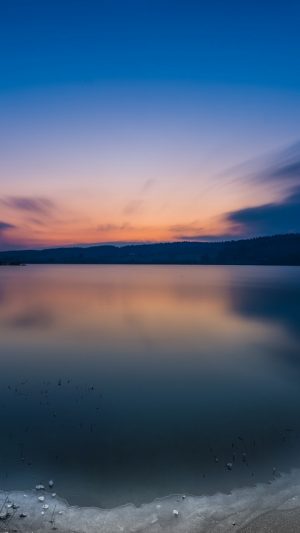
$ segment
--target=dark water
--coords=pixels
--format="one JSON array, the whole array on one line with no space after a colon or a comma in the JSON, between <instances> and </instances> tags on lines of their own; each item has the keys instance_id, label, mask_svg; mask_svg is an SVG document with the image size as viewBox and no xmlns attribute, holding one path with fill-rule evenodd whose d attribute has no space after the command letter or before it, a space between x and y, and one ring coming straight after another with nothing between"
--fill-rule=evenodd
<instances>
[{"instance_id":1,"label":"dark water","mask_svg":"<svg viewBox=\"0 0 300 533\"><path fill-rule=\"evenodd\" d=\"M300 269L267 267L55 266L31 266L27 267L0 267L0 399L1 419L0 456L0 488L26 489L51 478L55 480L55 491L75 504L109 507L130 501L139 503L172 493L208 494L272 479L274 466L278 473L300 465ZM225 467L228 462L233 463L231 472Z\"/></svg>"}]
</instances>

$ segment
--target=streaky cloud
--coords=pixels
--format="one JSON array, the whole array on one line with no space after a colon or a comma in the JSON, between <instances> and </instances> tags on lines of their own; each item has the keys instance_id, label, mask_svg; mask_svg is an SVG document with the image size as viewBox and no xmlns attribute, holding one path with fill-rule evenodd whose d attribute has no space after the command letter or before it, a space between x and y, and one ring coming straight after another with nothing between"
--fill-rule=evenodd
<instances>
[{"instance_id":1,"label":"streaky cloud","mask_svg":"<svg viewBox=\"0 0 300 533\"><path fill-rule=\"evenodd\" d=\"M300 231L300 185L291 190L289 194L280 201L259 205L254 207L250 207L234 211L226 215L224 219L233 224L235 230L242 235L256 235L286 233L295 233Z\"/></svg>"},{"instance_id":2,"label":"streaky cloud","mask_svg":"<svg viewBox=\"0 0 300 533\"><path fill-rule=\"evenodd\" d=\"M0 250L9 249L11 248L11 236L7 234L12 230L16 229L18 227L8 222L2 220L1 222L0 220Z\"/></svg>"},{"instance_id":3,"label":"streaky cloud","mask_svg":"<svg viewBox=\"0 0 300 533\"><path fill-rule=\"evenodd\" d=\"M119 231L135 229L134 228L130 223L125 222L124 223L118 224L111 223L99 224L96 229L99 233L103 233L104 234Z\"/></svg>"},{"instance_id":4,"label":"streaky cloud","mask_svg":"<svg viewBox=\"0 0 300 533\"><path fill-rule=\"evenodd\" d=\"M156 180L153 178L148 178L143 184L141 190L142 193L145 193L152 189L155 185L156 184Z\"/></svg>"},{"instance_id":5,"label":"streaky cloud","mask_svg":"<svg viewBox=\"0 0 300 533\"><path fill-rule=\"evenodd\" d=\"M132 200L126 204L124 208L123 209L123 214L128 216L133 215L139 212L140 212L144 202L140 199L135 199L137 200Z\"/></svg>"},{"instance_id":6,"label":"streaky cloud","mask_svg":"<svg viewBox=\"0 0 300 533\"><path fill-rule=\"evenodd\" d=\"M40 197L33 197L11 196L7 196L0 200L1 204L6 207L11 209L26 212L34 213L40 215L49 215L56 207L53 201L46 198Z\"/></svg>"},{"instance_id":7,"label":"streaky cloud","mask_svg":"<svg viewBox=\"0 0 300 533\"><path fill-rule=\"evenodd\" d=\"M6 231L11 229L15 229L16 227L16 226L10 223L4 222L5 221L0 221L0 234Z\"/></svg>"},{"instance_id":8,"label":"streaky cloud","mask_svg":"<svg viewBox=\"0 0 300 533\"><path fill-rule=\"evenodd\" d=\"M297 182L300 181L300 142L297 142L288 148L282 151L275 159L268 172L266 172L266 176L270 180L274 180L283 179L292 180Z\"/></svg>"}]
</instances>

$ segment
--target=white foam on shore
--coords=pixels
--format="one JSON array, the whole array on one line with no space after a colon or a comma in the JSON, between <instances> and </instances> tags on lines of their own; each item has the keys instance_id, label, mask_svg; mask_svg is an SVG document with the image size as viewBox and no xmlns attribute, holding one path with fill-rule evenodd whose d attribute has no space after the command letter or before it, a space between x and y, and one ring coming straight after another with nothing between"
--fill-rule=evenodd
<instances>
[{"instance_id":1,"label":"white foam on shore","mask_svg":"<svg viewBox=\"0 0 300 533\"><path fill-rule=\"evenodd\" d=\"M21 532L31 532L36 533L56 530L63 533L137 533L141 532L150 533L200 533L204 532L217 533L232 531L237 531L260 515L269 511L293 509L300 507L300 470L295 470L278 478L269 484L260 484L255 487L234 490L229 494L218 494L200 497L176 495L171 496L145 504L140 507L128 505L108 510L103 510L95 508L82 508L69 506L65 501L46 492L43 504L38 501L37 491L0 493L0 509L2 506L0 525L3 532L10 532L14 530ZM3 513L9 513L8 518L3 518ZM17 510L12 508L18 506Z\"/></svg>"}]
</instances>

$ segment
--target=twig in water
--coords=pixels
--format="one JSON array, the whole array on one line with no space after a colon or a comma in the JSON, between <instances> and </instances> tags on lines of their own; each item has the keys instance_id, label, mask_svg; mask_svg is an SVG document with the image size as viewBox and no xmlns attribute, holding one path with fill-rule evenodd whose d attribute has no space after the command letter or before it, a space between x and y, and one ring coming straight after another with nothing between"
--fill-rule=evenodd
<instances>
[{"instance_id":1,"label":"twig in water","mask_svg":"<svg viewBox=\"0 0 300 533\"><path fill-rule=\"evenodd\" d=\"M55 530L57 529L55 525L55 513L57 505L55 505L52 513L50 522L52 525L52 529Z\"/></svg>"}]
</instances>

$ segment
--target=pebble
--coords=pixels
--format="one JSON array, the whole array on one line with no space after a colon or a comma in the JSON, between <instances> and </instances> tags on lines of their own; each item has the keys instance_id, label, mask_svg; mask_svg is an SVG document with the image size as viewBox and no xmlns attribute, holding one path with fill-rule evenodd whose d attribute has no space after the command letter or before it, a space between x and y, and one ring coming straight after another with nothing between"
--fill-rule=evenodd
<instances>
[{"instance_id":1,"label":"pebble","mask_svg":"<svg viewBox=\"0 0 300 533\"><path fill-rule=\"evenodd\" d=\"M46 499L45 498L44 496L40 496L39 498L38 496L38 500L41 502L42 502Z\"/></svg>"},{"instance_id":2,"label":"pebble","mask_svg":"<svg viewBox=\"0 0 300 533\"><path fill-rule=\"evenodd\" d=\"M35 486L36 490L45 490L45 486L41 484L39 484Z\"/></svg>"},{"instance_id":3,"label":"pebble","mask_svg":"<svg viewBox=\"0 0 300 533\"><path fill-rule=\"evenodd\" d=\"M180 516L179 515L179 511L175 509L173 511L173 515L176 517Z\"/></svg>"},{"instance_id":4,"label":"pebble","mask_svg":"<svg viewBox=\"0 0 300 533\"><path fill-rule=\"evenodd\" d=\"M48 484L51 489L54 485L54 481L53 480L49 480L49 483Z\"/></svg>"}]
</instances>

